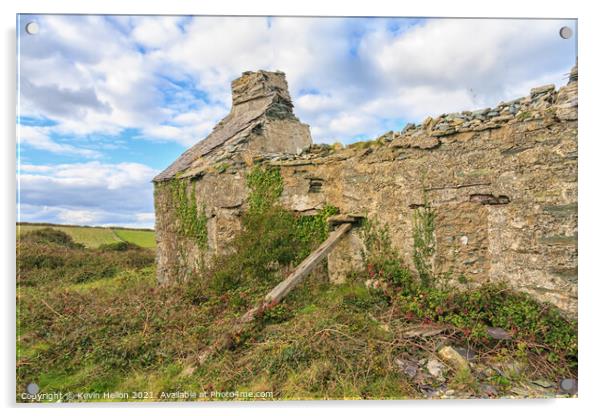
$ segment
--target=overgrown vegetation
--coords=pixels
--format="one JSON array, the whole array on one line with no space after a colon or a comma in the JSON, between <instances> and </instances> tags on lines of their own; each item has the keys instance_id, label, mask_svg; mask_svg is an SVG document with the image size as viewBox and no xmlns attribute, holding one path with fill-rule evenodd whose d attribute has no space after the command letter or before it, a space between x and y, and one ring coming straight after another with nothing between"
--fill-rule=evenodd
<instances>
[{"instance_id":1,"label":"overgrown vegetation","mask_svg":"<svg viewBox=\"0 0 602 416\"><path fill-rule=\"evenodd\" d=\"M213 260L210 267L187 281L187 291L189 299L198 302L215 297L223 297L233 313L238 313L253 305L285 276L286 272L291 270L300 262L327 237L328 231L326 219L337 211L335 207L327 206L314 216L306 216L296 215L284 209L277 201L282 192L282 178L278 169L258 165L247 174L247 184L250 190L248 211L242 215L242 230L229 245L230 251L217 256Z\"/></svg>"},{"instance_id":2,"label":"overgrown vegetation","mask_svg":"<svg viewBox=\"0 0 602 416\"><path fill-rule=\"evenodd\" d=\"M96 249L87 249L81 244L75 243L69 235L61 231L50 228L45 228L26 233L21 236L17 244L17 283L21 286L36 286L57 281L62 282L80 283L113 277L121 269L146 267L154 263L154 253L129 243L119 242L103 245Z\"/></svg>"},{"instance_id":3,"label":"overgrown vegetation","mask_svg":"<svg viewBox=\"0 0 602 416\"><path fill-rule=\"evenodd\" d=\"M420 271L419 267L425 263L421 260L416 262L417 252L426 257L432 253L429 244L434 240L430 236L434 227L434 216L428 208L414 221L420 230L414 232L415 240L428 248L414 251L414 260L418 273L414 277L396 251L392 249L387 227L371 221L366 222L363 234L368 253L366 274L368 278L379 279L389 284L380 286L401 318L409 322L449 324L463 333L467 340L486 349L495 345L486 333L486 327L497 327L507 330L513 337L507 346L529 352L554 364L559 372L569 374L577 368L577 322L564 317L557 308L549 304L541 304L526 294L514 291L502 283L487 283L469 290L449 286L447 281L432 278L431 269Z\"/></svg>"}]
</instances>

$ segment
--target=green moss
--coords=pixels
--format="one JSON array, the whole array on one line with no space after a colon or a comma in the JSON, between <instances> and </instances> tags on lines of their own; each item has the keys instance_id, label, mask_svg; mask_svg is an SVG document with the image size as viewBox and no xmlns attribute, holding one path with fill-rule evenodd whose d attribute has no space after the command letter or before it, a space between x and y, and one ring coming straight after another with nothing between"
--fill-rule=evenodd
<instances>
[{"instance_id":1,"label":"green moss","mask_svg":"<svg viewBox=\"0 0 602 416\"><path fill-rule=\"evenodd\" d=\"M227 169L231 166L230 163L226 162L222 162L214 166L215 171L219 174L226 172Z\"/></svg>"},{"instance_id":2,"label":"green moss","mask_svg":"<svg viewBox=\"0 0 602 416\"><path fill-rule=\"evenodd\" d=\"M516 118L519 121L523 121L531 117L532 116L532 112L530 111L525 111L520 113L519 113Z\"/></svg>"}]
</instances>

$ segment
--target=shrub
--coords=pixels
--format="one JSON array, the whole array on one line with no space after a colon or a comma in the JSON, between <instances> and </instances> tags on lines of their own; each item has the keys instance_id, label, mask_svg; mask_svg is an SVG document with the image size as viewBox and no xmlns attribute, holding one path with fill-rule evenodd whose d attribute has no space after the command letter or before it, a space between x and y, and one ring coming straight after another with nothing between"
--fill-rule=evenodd
<instances>
[{"instance_id":1,"label":"shrub","mask_svg":"<svg viewBox=\"0 0 602 416\"><path fill-rule=\"evenodd\" d=\"M425 192L423 207L416 208L413 213L413 259L416 270L423 286L431 286L434 274L433 269L433 265L435 250L435 238L434 234L435 228L435 214L427 198Z\"/></svg>"},{"instance_id":2,"label":"shrub","mask_svg":"<svg viewBox=\"0 0 602 416\"><path fill-rule=\"evenodd\" d=\"M400 294L397 299L398 306L407 319L422 321L448 323L464 330L471 339L483 342L488 341L485 330L488 326L504 328L514 335L514 339L532 342L566 360L573 366L577 364L577 329L576 322L563 316L558 309L548 304L541 304L527 294L515 291L502 284L483 284L479 288L463 291L447 288L421 288L418 292L407 294Z\"/></svg>"},{"instance_id":3,"label":"shrub","mask_svg":"<svg viewBox=\"0 0 602 416\"><path fill-rule=\"evenodd\" d=\"M24 242L46 244L55 244L72 248L83 248L83 244L75 243L70 235L62 231L49 227L31 231L25 233L20 236L19 240Z\"/></svg>"},{"instance_id":4,"label":"shrub","mask_svg":"<svg viewBox=\"0 0 602 416\"><path fill-rule=\"evenodd\" d=\"M119 241L117 242L105 244L100 245L98 249L101 251L108 251L106 252L115 251L122 251L135 250L140 248L140 247L133 243L124 241Z\"/></svg>"}]
</instances>

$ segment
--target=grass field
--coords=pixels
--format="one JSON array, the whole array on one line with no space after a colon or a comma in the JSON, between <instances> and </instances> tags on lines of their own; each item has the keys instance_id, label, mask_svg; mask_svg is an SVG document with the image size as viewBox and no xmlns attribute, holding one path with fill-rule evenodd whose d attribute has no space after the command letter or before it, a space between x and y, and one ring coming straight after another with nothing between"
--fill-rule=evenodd
<instances>
[{"instance_id":1,"label":"grass field","mask_svg":"<svg viewBox=\"0 0 602 416\"><path fill-rule=\"evenodd\" d=\"M154 231L150 230L141 230L117 228L93 227L88 227L41 224L17 224L17 237L23 233L48 227L62 231L70 235L75 242L82 244L90 248L96 248L104 244L109 244L121 241L129 242L145 248L152 248L156 247Z\"/></svg>"},{"instance_id":2,"label":"grass field","mask_svg":"<svg viewBox=\"0 0 602 416\"><path fill-rule=\"evenodd\" d=\"M156 247L156 243L155 239L154 232L146 230L119 229L113 229L115 235L120 239L127 242L133 243L141 247L148 248L152 248Z\"/></svg>"}]
</instances>

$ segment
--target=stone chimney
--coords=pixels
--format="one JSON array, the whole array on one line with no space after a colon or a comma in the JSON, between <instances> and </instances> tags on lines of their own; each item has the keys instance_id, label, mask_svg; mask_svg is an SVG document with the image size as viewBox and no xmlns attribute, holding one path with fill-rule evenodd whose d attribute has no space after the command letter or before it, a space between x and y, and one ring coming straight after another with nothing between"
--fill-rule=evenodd
<instances>
[{"instance_id":1,"label":"stone chimney","mask_svg":"<svg viewBox=\"0 0 602 416\"><path fill-rule=\"evenodd\" d=\"M284 73L280 71L270 72L261 70L256 72L250 71L243 72L242 76L232 81L232 102L233 106L238 105L251 100L266 97L278 96L279 99L289 103L292 108L291 98L288 91L288 85Z\"/></svg>"},{"instance_id":2,"label":"stone chimney","mask_svg":"<svg viewBox=\"0 0 602 416\"><path fill-rule=\"evenodd\" d=\"M236 114L263 109L268 117L282 119L288 118L292 119L296 119L293 112L293 106L284 72L278 71L273 72L261 70L256 72L248 71L244 72L242 76L232 81L232 112Z\"/></svg>"},{"instance_id":3,"label":"stone chimney","mask_svg":"<svg viewBox=\"0 0 602 416\"><path fill-rule=\"evenodd\" d=\"M271 153L297 153L309 147L312 142L308 125L301 123L294 113L292 100L288 90L288 86L284 72L259 70L245 72L231 83L232 89L232 106L231 113L235 118L244 115L257 115L259 121L249 138L247 150L252 153L260 154Z\"/></svg>"}]
</instances>

